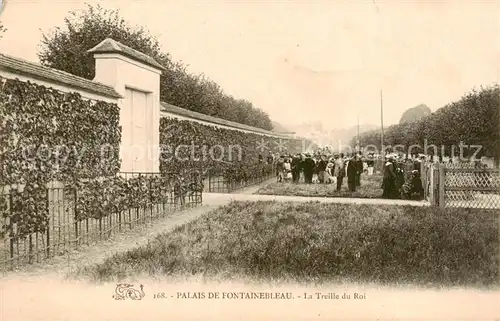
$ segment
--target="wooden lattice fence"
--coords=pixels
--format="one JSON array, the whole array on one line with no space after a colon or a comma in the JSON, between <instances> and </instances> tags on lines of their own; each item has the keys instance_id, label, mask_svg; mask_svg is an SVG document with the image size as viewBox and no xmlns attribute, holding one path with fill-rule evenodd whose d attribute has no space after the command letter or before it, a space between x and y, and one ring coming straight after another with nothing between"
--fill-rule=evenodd
<instances>
[{"instance_id":1,"label":"wooden lattice fence","mask_svg":"<svg viewBox=\"0 0 500 321\"><path fill-rule=\"evenodd\" d=\"M500 169L494 168L488 168L478 163L466 162L468 163L432 163L423 165L423 179L425 191L425 197L431 204L442 207L458 207L469 208L500 209Z\"/></svg>"}]
</instances>

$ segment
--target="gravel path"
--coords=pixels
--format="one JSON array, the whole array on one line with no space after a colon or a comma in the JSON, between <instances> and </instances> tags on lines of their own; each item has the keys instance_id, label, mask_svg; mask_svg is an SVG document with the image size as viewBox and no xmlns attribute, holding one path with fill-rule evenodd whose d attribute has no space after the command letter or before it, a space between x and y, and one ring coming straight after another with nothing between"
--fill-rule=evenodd
<instances>
[{"instance_id":1,"label":"gravel path","mask_svg":"<svg viewBox=\"0 0 500 321\"><path fill-rule=\"evenodd\" d=\"M299 202L318 201L324 203L333 203L356 204L390 205L399 205L422 206L429 206L429 203L425 201L397 200L381 199L355 198L327 197L316 197L294 196L259 195L252 195L251 193L245 194L233 194L212 193L208 194L204 194L203 199L204 204L211 205L222 205L232 200L241 201L275 201L286 202L290 201L295 202Z\"/></svg>"}]
</instances>

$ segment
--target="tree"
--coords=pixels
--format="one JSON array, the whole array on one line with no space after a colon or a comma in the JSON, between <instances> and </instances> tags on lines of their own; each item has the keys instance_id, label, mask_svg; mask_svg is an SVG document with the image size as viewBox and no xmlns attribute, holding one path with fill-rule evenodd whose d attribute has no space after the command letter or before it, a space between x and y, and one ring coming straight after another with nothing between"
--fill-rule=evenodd
<instances>
[{"instance_id":1,"label":"tree","mask_svg":"<svg viewBox=\"0 0 500 321\"><path fill-rule=\"evenodd\" d=\"M73 11L63 20L67 30L57 27L48 33L42 33L42 38L38 53L38 57L43 65L62 70L87 79L94 79L95 63L93 57L87 54L87 50L95 46L103 40L109 37L130 47L151 56L167 67L171 64L169 55L161 54L159 42L143 27L132 27L119 16L119 10L108 10L98 5L94 7L87 3L87 10L80 12Z\"/></svg>"},{"instance_id":2,"label":"tree","mask_svg":"<svg viewBox=\"0 0 500 321\"><path fill-rule=\"evenodd\" d=\"M244 105L238 103L236 99L228 96L212 81L203 75L193 75L188 72L185 64L179 61L173 61L170 54L162 52L160 42L147 29L141 26L132 26L121 17L119 10L109 10L98 5L94 6L87 4L86 10L78 12L70 12L69 16L64 19L65 28L57 27L48 33L42 33L42 39L39 47L38 56L41 62L45 66L61 70L89 79L93 79L95 71L95 60L86 51L109 37L151 57L166 68L160 79L160 99L176 106L221 118L249 125L253 123L264 129L272 130L272 125L268 115L250 105L250 109Z\"/></svg>"},{"instance_id":3,"label":"tree","mask_svg":"<svg viewBox=\"0 0 500 321\"><path fill-rule=\"evenodd\" d=\"M406 122L412 122L420 120L422 118L431 114L431 110L428 106L424 104L421 104L417 106L406 110L401 117L399 124L402 124Z\"/></svg>"},{"instance_id":4,"label":"tree","mask_svg":"<svg viewBox=\"0 0 500 321\"><path fill-rule=\"evenodd\" d=\"M459 144L481 146L481 152L479 156L485 156L494 157L498 167L500 156L500 88L497 84L490 87L472 91L464 95L460 100L450 103L431 114L413 122L406 122L388 127L385 132L385 144L390 145L401 144L407 146L415 144L424 145L424 141L427 140L427 144L436 146L438 155L445 154L458 156ZM365 146L371 144L379 145L380 130L361 133L360 137L361 145ZM475 149L466 149L465 156L471 156Z\"/></svg>"},{"instance_id":5,"label":"tree","mask_svg":"<svg viewBox=\"0 0 500 321\"><path fill-rule=\"evenodd\" d=\"M0 39L4 38L3 37L2 33L3 34L6 30L7 32L7 30L1 22L0 23Z\"/></svg>"}]
</instances>

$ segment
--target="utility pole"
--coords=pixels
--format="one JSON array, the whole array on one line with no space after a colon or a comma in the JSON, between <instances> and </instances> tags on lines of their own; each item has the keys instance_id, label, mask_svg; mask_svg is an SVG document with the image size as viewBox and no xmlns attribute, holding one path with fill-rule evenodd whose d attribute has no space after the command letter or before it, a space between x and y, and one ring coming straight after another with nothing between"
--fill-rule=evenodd
<instances>
[{"instance_id":1,"label":"utility pole","mask_svg":"<svg viewBox=\"0 0 500 321\"><path fill-rule=\"evenodd\" d=\"M359 114L357 117L357 144L356 149L358 153L360 151L360 147L359 132Z\"/></svg>"},{"instance_id":2,"label":"utility pole","mask_svg":"<svg viewBox=\"0 0 500 321\"><path fill-rule=\"evenodd\" d=\"M380 94L380 104L381 122L381 150L383 153L384 149L384 133L383 116L383 94L381 89ZM382 156L384 156L383 154Z\"/></svg>"}]
</instances>

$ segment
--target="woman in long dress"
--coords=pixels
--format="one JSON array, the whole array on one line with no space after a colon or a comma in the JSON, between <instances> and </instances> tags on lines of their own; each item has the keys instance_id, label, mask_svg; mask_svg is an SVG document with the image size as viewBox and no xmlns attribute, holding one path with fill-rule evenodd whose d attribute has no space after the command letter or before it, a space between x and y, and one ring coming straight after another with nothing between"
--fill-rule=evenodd
<instances>
[{"instance_id":1,"label":"woman in long dress","mask_svg":"<svg viewBox=\"0 0 500 321\"><path fill-rule=\"evenodd\" d=\"M393 192L393 198L401 198L401 194L402 188L405 182L405 165L401 159L400 159L394 163L394 167L396 175L395 182L395 186Z\"/></svg>"},{"instance_id":2,"label":"woman in long dress","mask_svg":"<svg viewBox=\"0 0 500 321\"><path fill-rule=\"evenodd\" d=\"M382 184L383 194L383 198L394 198L395 182L396 176L394 164L394 160L392 156L388 156L387 158L388 158L384 166L383 180Z\"/></svg>"},{"instance_id":3,"label":"woman in long dress","mask_svg":"<svg viewBox=\"0 0 500 321\"><path fill-rule=\"evenodd\" d=\"M356 157L358 156L352 156L348 161L346 167L346 174L348 182L348 188L350 192L355 192L356 190L356 185L357 181L356 180L359 166Z\"/></svg>"},{"instance_id":4,"label":"woman in long dress","mask_svg":"<svg viewBox=\"0 0 500 321\"><path fill-rule=\"evenodd\" d=\"M276 171L277 182L282 182L283 178L284 163L285 161L283 156L282 156L277 160Z\"/></svg>"}]
</instances>

